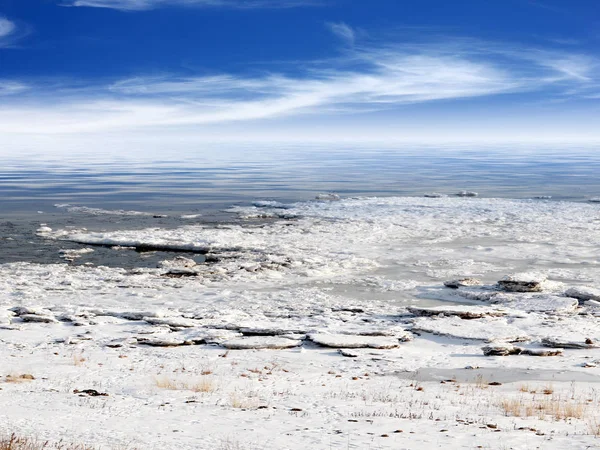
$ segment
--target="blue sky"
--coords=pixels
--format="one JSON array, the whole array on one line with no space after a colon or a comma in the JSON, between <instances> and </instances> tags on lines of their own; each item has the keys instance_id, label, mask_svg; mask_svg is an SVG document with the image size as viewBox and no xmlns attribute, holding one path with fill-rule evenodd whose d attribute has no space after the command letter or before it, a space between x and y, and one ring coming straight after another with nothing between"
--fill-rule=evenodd
<instances>
[{"instance_id":1,"label":"blue sky","mask_svg":"<svg viewBox=\"0 0 600 450\"><path fill-rule=\"evenodd\" d=\"M0 0L0 139L8 143L33 143L68 137L93 139L137 136L166 142L174 136L200 140L381 141L499 141L600 142L600 7L597 0L368 0Z\"/></svg>"}]
</instances>

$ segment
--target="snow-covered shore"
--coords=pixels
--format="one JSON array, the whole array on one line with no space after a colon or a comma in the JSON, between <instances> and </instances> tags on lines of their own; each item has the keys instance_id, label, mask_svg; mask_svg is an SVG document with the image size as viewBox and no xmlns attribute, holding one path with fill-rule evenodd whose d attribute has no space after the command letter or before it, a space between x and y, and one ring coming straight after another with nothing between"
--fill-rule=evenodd
<instances>
[{"instance_id":1,"label":"snow-covered shore","mask_svg":"<svg viewBox=\"0 0 600 450\"><path fill-rule=\"evenodd\" d=\"M190 258L174 258L153 269L126 269L65 264L16 263L0 265L0 432L116 448L230 449L245 448L594 448L600 432L600 363L599 288L600 212L595 204L468 198L359 198L283 205L266 202L233 210L248 220L236 225L191 225L172 230L158 229L101 232L74 228L53 230L51 222L38 231L46 238L99 246L196 251L205 255L207 263L195 264Z\"/></svg>"}]
</instances>

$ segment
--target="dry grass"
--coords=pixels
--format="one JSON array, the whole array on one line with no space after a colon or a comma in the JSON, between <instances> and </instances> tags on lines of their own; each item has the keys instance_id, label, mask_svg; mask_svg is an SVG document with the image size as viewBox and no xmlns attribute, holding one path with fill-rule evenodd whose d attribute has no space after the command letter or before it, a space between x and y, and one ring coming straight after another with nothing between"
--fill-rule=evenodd
<instances>
[{"instance_id":1,"label":"dry grass","mask_svg":"<svg viewBox=\"0 0 600 450\"><path fill-rule=\"evenodd\" d=\"M205 393L215 392L216 388L216 384L213 379L209 378L204 378L194 383L192 383L187 387L194 392Z\"/></svg>"},{"instance_id":2,"label":"dry grass","mask_svg":"<svg viewBox=\"0 0 600 450\"><path fill-rule=\"evenodd\" d=\"M502 399L499 405L507 416L522 417L537 417L542 420L549 417L554 420L565 420L570 418L581 419L586 415L588 405L582 402L569 399L563 399L559 397L552 396L538 399L534 398L529 399L523 397L515 399Z\"/></svg>"},{"instance_id":3,"label":"dry grass","mask_svg":"<svg viewBox=\"0 0 600 450\"><path fill-rule=\"evenodd\" d=\"M230 394L230 400L232 408L241 409L249 409L258 407L258 399L243 395L236 391L235 391Z\"/></svg>"},{"instance_id":4,"label":"dry grass","mask_svg":"<svg viewBox=\"0 0 600 450\"><path fill-rule=\"evenodd\" d=\"M87 359L84 357L83 352L84 351L81 351L73 353L73 364L76 366L82 366L85 362Z\"/></svg>"},{"instance_id":5,"label":"dry grass","mask_svg":"<svg viewBox=\"0 0 600 450\"><path fill-rule=\"evenodd\" d=\"M154 378L154 382L157 388L172 390L187 390L199 393L210 393L217 390L216 382L211 378L206 377L199 380L177 380L164 376Z\"/></svg>"},{"instance_id":6,"label":"dry grass","mask_svg":"<svg viewBox=\"0 0 600 450\"><path fill-rule=\"evenodd\" d=\"M18 436L15 433L5 438L0 437L0 450L94 450L96 448L81 444L71 444L62 442L52 443L48 441L41 441L30 438Z\"/></svg>"},{"instance_id":7,"label":"dry grass","mask_svg":"<svg viewBox=\"0 0 600 450\"><path fill-rule=\"evenodd\" d=\"M7 383L20 383L35 380L34 376L30 374L22 374L18 375L14 374L8 374L3 380Z\"/></svg>"},{"instance_id":8,"label":"dry grass","mask_svg":"<svg viewBox=\"0 0 600 450\"><path fill-rule=\"evenodd\" d=\"M597 418L593 418L588 421L588 426L590 433L591 434L598 438L599 436L600 438L600 423L599 423Z\"/></svg>"},{"instance_id":9,"label":"dry grass","mask_svg":"<svg viewBox=\"0 0 600 450\"><path fill-rule=\"evenodd\" d=\"M546 395L550 395L554 393L554 389L552 385L553 384L548 384L542 391L543 394Z\"/></svg>"}]
</instances>

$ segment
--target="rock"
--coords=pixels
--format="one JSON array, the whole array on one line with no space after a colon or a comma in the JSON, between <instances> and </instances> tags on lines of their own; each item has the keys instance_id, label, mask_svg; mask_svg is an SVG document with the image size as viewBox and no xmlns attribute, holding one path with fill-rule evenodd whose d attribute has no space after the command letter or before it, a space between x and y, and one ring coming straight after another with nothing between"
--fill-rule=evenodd
<instances>
[{"instance_id":1,"label":"rock","mask_svg":"<svg viewBox=\"0 0 600 450\"><path fill-rule=\"evenodd\" d=\"M445 286L453 289L457 289L461 287L465 287L476 286L481 285L481 283L478 279L472 278L470 278L466 277L468 278L464 278L453 280L443 282Z\"/></svg>"},{"instance_id":2,"label":"rock","mask_svg":"<svg viewBox=\"0 0 600 450\"><path fill-rule=\"evenodd\" d=\"M340 349L342 348L338 349L338 353L345 357L355 358L360 356L361 355L357 352L345 349Z\"/></svg>"},{"instance_id":3,"label":"rock","mask_svg":"<svg viewBox=\"0 0 600 450\"><path fill-rule=\"evenodd\" d=\"M313 333L308 336L311 341L320 346L335 348L364 348L387 349L395 348L399 347L399 342L397 338L377 336L366 336L339 334Z\"/></svg>"},{"instance_id":4,"label":"rock","mask_svg":"<svg viewBox=\"0 0 600 450\"><path fill-rule=\"evenodd\" d=\"M58 323L54 316L44 315L29 314L25 314L20 316L20 317L24 322L47 323Z\"/></svg>"},{"instance_id":5,"label":"rock","mask_svg":"<svg viewBox=\"0 0 600 450\"><path fill-rule=\"evenodd\" d=\"M542 283L548 279L545 275L533 273L523 273L521 274L517 274L509 275L498 281L498 285L504 290L510 292L540 292L543 288Z\"/></svg>"},{"instance_id":6,"label":"rock","mask_svg":"<svg viewBox=\"0 0 600 450\"><path fill-rule=\"evenodd\" d=\"M456 316L462 319L475 319L485 317L497 317L506 316L508 312L498 309L481 306L459 306L422 307L408 306L408 311L417 316L437 316L441 315L446 316Z\"/></svg>"},{"instance_id":7,"label":"rock","mask_svg":"<svg viewBox=\"0 0 600 450\"><path fill-rule=\"evenodd\" d=\"M600 289L589 287L574 287L567 290L564 294L565 296L575 298L582 301L590 301L588 300L600 301Z\"/></svg>"},{"instance_id":8,"label":"rock","mask_svg":"<svg viewBox=\"0 0 600 450\"><path fill-rule=\"evenodd\" d=\"M576 299L545 294L539 295L513 294L498 294L492 299L493 303L517 310L529 312L537 312L551 314L571 314L575 313L579 303Z\"/></svg>"},{"instance_id":9,"label":"rock","mask_svg":"<svg viewBox=\"0 0 600 450\"><path fill-rule=\"evenodd\" d=\"M221 344L225 348L233 350L252 349L286 349L302 346L302 341L276 337L262 337L256 336L254 337L245 337L226 341Z\"/></svg>"},{"instance_id":10,"label":"rock","mask_svg":"<svg viewBox=\"0 0 600 450\"><path fill-rule=\"evenodd\" d=\"M469 191L461 191L456 194L459 197L477 197L478 195L478 193L477 192Z\"/></svg>"},{"instance_id":11,"label":"rock","mask_svg":"<svg viewBox=\"0 0 600 450\"><path fill-rule=\"evenodd\" d=\"M584 342L574 341L570 341L562 340L555 338L547 337L540 340L543 346L554 348L584 349L599 348L600 346L590 339L586 339Z\"/></svg>"}]
</instances>

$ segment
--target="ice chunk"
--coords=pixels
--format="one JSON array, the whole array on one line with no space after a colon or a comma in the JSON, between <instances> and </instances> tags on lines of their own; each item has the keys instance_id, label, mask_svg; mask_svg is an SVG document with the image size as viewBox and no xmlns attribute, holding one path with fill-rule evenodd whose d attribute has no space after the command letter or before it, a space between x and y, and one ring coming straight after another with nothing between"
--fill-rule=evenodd
<instances>
[{"instance_id":1,"label":"ice chunk","mask_svg":"<svg viewBox=\"0 0 600 450\"><path fill-rule=\"evenodd\" d=\"M575 287L568 289L565 293L566 296L578 299L578 300L585 301L591 300L600 301L600 289L589 287Z\"/></svg>"},{"instance_id":2,"label":"ice chunk","mask_svg":"<svg viewBox=\"0 0 600 450\"><path fill-rule=\"evenodd\" d=\"M314 333L309 335L309 339L320 346L336 348L364 348L387 349L395 348L399 347L399 340L395 338L378 336L365 336L341 334Z\"/></svg>"},{"instance_id":3,"label":"ice chunk","mask_svg":"<svg viewBox=\"0 0 600 450\"><path fill-rule=\"evenodd\" d=\"M481 285L481 281L477 279L473 278L467 278L462 278L443 282L445 286L450 288L457 289L461 287L465 287L476 286Z\"/></svg>"},{"instance_id":4,"label":"ice chunk","mask_svg":"<svg viewBox=\"0 0 600 450\"><path fill-rule=\"evenodd\" d=\"M444 195L439 193L433 192L431 193L425 193L423 196L427 198L441 198L446 196Z\"/></svg>"},{"instance_id":5,"label":"ice chunk","mask_svg":"<svg viewBox=\"0 0 600 450\"><path fill-rule=\"evenodd\" d=\"M511 292L540 292L543 288L543 283L547 280L547 276L542 274L531 272L516 274L509 275L498 281L498 284L503 290Z\"/></svg>"},{"instance_id":6,"label":"ice chunk","mask_svg":"<svg viewBox=\"0 0 600 450\"><path fill-rule=\"evenodd\" d=\"M315 199L317 200L326 201L335 201L340 200L341 197L337 194L331 193L324 193L316 195Z\"/></svg>"},{"instance_id":7,"label":"ice chunk","mask_svg":"<svg viewBox=\"0 0 600 450\"><path fill-rule=\"evenodd\" d=\"M48 315L26 314L20 315L20 317L24 322L49 323L56 323L58 322L54 316Z\"/></svg>"},{"instance_id":8,"label":"ice chunk","mask_svg":"<svg viewBox=\"0 0 600 450\"><path fill-rule=\"evenodd\" d=\"M181 317L168 317L164 318L158 317L143 317L142 321L143 320L153 325L166 325L172 328L190 328L194 327L199 326L198 322L192 319L188 319Z\"/></svg>"},{"instance_id":9,"label":"ice chunk","mask_svg":"<svg viewBox=\"0 0 600 450\"><path fill-rule=\"evenodd\" d=\"M415 319L413 327L413 331L420 331L425 332L462 339L467 339L487 341L495 341L516 342L529 340L529 336L524 332L518 328L507 323L506 319L500 318L487 318L468 320L464 320L455 316L447 317L429 318L423 317Z\"/></svg>"},{"instance_id":10,"label":"ice chunk","mask_svg":"<svg viewBox=\"0 0 600 450\"><path fill-rule=\"evenodd\" d=\"M589 338L582 342L578 341L569 341L558 338L550 337L546 337L541 340L541 344L547 347L558 348L583 349L587 349L596 348L600 347L597 343L590 339Z\"/></svg>"},{"instance_id":11,"label":"ice chunk","mask_svg":"<svg viewBox=\"0 0 600 450\"><path fill-rule=\"evenodd\" d=\"M258 336L252 337L245 337L226 341L221 344L224 348L237 350L248 349L284 349L298 347L302 345L302 341L278 337Z\"/></svg>"},{"instance_id":12,"label":"ice chunk","mask_svg":"<svg viewBox=\"0 0 600 450\"><path fill-rule=\"evenodd\" d=\"M409 312L418 316L436 316L440 315L445 316L457 316L463 319L474 319L487 316L492 317L507 316L507 311L496 308L481 306L464 306L458 305L456 306L422 307L410 306L407 308Z\"/></svg>"},{"instance_id":13,"label":"ice chunk","mask_svg":"<svg viewBox=\"0 0 600 450\"><path fill-rule=\"evenodd\" d=\"M190 341L186 340L180 336L164 335L154 335L152 336L137 337L138 344L141 344L158 347L173 347L186 345L190 345L192 343Z\"/></svg>"},{"instance_id":14,"label":"ice chunk","mask_svg":"<svg viewBox=\"0 0 600 450\"><path fill-rule=\"evenodd\" d=\"M514 294L498 294L493 298L493 302L509 308L529 312L539 312L551 314L565 314L574 313L578 305L577 299L544 294L540 295Z\"/></svg>"}]
</instances>

